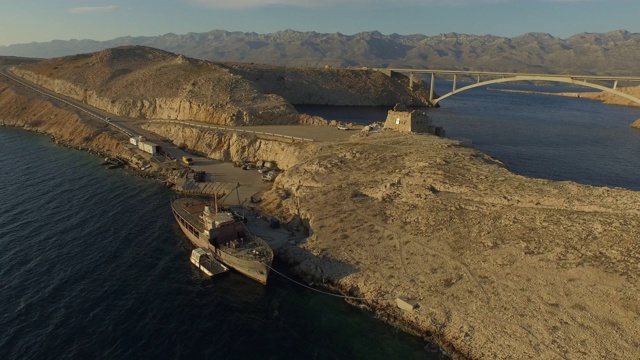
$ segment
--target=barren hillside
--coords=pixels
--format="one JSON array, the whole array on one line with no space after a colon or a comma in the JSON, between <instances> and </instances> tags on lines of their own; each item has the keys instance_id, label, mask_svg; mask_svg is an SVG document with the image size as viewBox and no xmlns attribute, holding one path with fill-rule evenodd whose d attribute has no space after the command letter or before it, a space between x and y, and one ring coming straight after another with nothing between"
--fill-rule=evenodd
<instances>
[{"instance_id":1,"label":"barren hillside","mask_svg":"<svg viewBox=\"0 0 640 360\"><path fill-rule=\"evenodd\" d=\"M415 91L409 90L409 80L403 75L389 77L375 71L320 69L291 69L283 67L261 67L249 64L228 65L192 59L160 50L137 46L129 46L104 50L96 53L51 59L14 68L14 72L28 80L96 107L121 116L148 119L164 119L197 120L225 125L238 125L323 123L322 119L298 114L291 104L354 105L391 105L401 102L407 105L424 106L429 93L422 84L415 84Z\"/></svg>"},{"instance_id":2,"label":"barren hillside","mask_svg":"<svg viewBox=\"0 0 640 360\"><path fill-rule=\"evenodd\" d=\"M9 56L0 56L0 66L16 65L30 63L40 61L40 59L28 58L17 57Z\"/></svg>"},{"instance_id":3,"label":"barren hillside","mask_svg":"<svg viewBox=\"0 0 640 360\"><path fill-rule=\"evenodd\" d=\"M125 47L105 50L100 52L52 59L20 67L13 72L45 87L118 115L137 118L192 119L228 125L274 123L295 123L299 121L297 112L281 97L261 93L254 83L245 80L212 63L190 59L160 50L142 47Z\"/></svg>"},{"instance_id":4,"label":"barren hillside","mask_svg":"<svg viewBox=\"0 0 640 360\"><path fill-rule=\"evenodd\" d=\"M277 66L258 64L234 63L224 64L230 71L258 84L264 92L276 94L281 96L294 105L327 105L350 106L384 106L393 107L397 102L410 106L425 106L429 97L429 86L423 82L417 80L412 86L413 90L409 91L409 78L400 74L394 74L392 78L378 71L363 69L358 70L334 68L329 67L320 69L307 67L303 68Z\"/></svg>"}]
</instances>

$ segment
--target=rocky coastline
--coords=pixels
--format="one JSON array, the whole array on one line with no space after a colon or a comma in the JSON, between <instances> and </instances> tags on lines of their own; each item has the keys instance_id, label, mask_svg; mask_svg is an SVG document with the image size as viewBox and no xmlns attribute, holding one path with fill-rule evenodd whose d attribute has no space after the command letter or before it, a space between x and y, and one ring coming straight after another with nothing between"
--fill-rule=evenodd
<instances>
[{"instance_id":1,"label":"rocky coastline","mask_svg":"<svg viewBox=\"0 0 640 360\"><path fill-rule=\"evenodd\" d=\"M640 106L640 104L612 93L596 91L588 92L548 92L525 90L503 89L490 89L495 91L510 92L515 92L535 94L557 96L567 97L588 99L602 102L602 103L610 105L629 106L636 107ZM619 87L617 90L623 93L640 98L640 87ZM630 127L636 128L640 129L640 119L632 123Z\"/></svg>"},{"instance_id":2,"label":"rocky coastline","mask_svg":"<svg viewBox=\"0 0 640 360\"><path fill-rule=\"evenodd\" d=\"M180 126L147 124L148 129L207 155L224 160L264 152L288 169L263 198L262 211L280 217L293 231L310 235L303 241L284 247L278 254L307 282L333 288L346 295L361 298L353 303L366 307L389 322L426 339L434 340L456 358L632 358L639 347L640 251L634 235L640 231L640 194L632 191L526 178L511 173L498 161L457 142L433 136L387 132L359 133L344 141L331 143L287 144L228 135L207 136ZM0 124L44 133L71 147L114 156L133 156L123 136L96 120L0 79ZM420 305L412 311L401 310L391 299L398 297L413 299Z\"/></svg>"}]
</instances>

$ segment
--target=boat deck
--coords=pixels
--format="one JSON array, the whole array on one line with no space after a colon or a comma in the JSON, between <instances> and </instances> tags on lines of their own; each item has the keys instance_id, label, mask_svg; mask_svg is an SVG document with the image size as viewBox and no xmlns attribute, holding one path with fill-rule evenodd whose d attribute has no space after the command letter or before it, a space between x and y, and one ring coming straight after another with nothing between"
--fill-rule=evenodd
<instances>
[{"instance_id":1,"label":"boat deck","mask_svg":"<svg viewBox=\"0 0 640 360\"><path fill-rule=\"evenodd\" d=\"M202 248L197 248L192 251L190 260L192 264L199 268L202 272L209 276L215 276L229 271L229 268L215 259L213 258L213 254L208 249Z\"/></svg>"},{"instance_id":2,"label":"boat deck","mask_svg":"<svg viewBox=\"0 0 640 360\"><path fill-rule=\"evenodd\" d=\"M267 247L268 245L259 243L254 237L252 242L250 241L244 244L240 244L234 248L226 246L222 246L220 250L232 255L233 256L238 258L242 258L248 260L255 260L260 261L268 259L272 257L271 253ZM253 237L255 235L247 235Z\"/></svg>"},{"instance_id":3,"label":"boat deck","mask_svg":"<svg viewBox=\"0 0 640 360\"><path fill-rule=\"evenodd\" d=\"M246 227L231 229L232 232L238 231L237 238L230 240L226 240L216 248L206 236L202 236L205 228L205 221L230 225L232 221L235 226L242 221L230 213L216 213L207 215L207 219L203 220L201 216L206 207L209 203L205 200L193 198L180 198L172 201L171 205L180 226L183 231L195 246L206 250L215 260L220 262L222 266L232 268L260 282L265 284L271 263L273 259L273 251L263 239L250 233ZM211 273L223 270L215 270L216 266L212 265ZM193 263L203 271L208 274L201 265ZM214 220L215 215L220 215L220 220Z\"/></svg>"},{"instance_id":4,"label":"boat deck","mask_svg":"<svg viewBox=\"0 0 640 360\"><path fill-rule=\"evenodd\" d=\"M174 210L190 224L199 232L202 232L204 229L204 224L200 216L204 209L207 204L200 200L192 198L179 198L174 201L172 206Z\"/></svg>"},{"instance_id":5,"label":"boat deck","mask_svg":"<svg viewBox=\"0 0 640 360\"><path fill-rule=\"evenodd\" d=\"M208 270L211 275L209 276L214 276L225 273L229 271L229 268L224 265L218 261L207 257L208 258L201 259L200 262L200 266Z\"/></svg>"}]
</instances>

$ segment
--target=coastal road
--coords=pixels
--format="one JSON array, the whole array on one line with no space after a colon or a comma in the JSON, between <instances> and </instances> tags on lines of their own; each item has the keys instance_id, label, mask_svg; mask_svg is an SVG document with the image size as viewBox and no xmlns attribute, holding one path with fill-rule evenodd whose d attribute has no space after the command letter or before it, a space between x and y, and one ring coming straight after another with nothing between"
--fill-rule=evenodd
<instances>
[{"instance_id":1,"label":"coastal road","mask_svg":"<svg viewBox=\"0 0 640 360\"><path fill-rule=\"evenodd\" d=\"M140 135L144 136L153 141L160 141L156 135L145 130L139 125L145 122L156 121L179 123L193 126L233 131L261 134L270 134L275 137L292 138L302 141L332 141L344 139L353 134L353 130L340 130L335 127L304 125L267 125L245 126L225 126L192 120L145 120L133 118L120 117L82 102L57 93L26 80L16 75L10 71L10 66L0 67L0 74L14 81L39 93L76 108L108 124L129 137ZM160 144L165 149L168 144Z\"/></svg>"},{"instance_id":2,"label":"coastal road","mask_svg":"<svg viewBox=\"0 0 640 360\"><path fill-rule=\"evenodd\" d=\"M111 114L83 103L79 101L57 93L26 80L16 75L10 71L10 66L5 66L0 68L0 74L21 85L48 97L71 106L96 118L110 125L128 137L134 136L137 132L137 127L132 126L128 123L120 121L120 119ZM107 121L107 117L113 119L112 121Z\"/></svg>"}]
</instances>

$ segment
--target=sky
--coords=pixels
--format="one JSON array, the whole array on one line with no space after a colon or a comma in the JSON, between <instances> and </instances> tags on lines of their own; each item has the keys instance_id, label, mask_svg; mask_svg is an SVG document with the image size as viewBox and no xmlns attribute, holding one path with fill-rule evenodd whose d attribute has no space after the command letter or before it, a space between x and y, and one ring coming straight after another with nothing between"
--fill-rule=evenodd
<instances>
[{"instance_id":1,"label":"sky","mask_svg":"<svg viewBox=\"0 0 640 360\"><path fill-rule=\"evenodd\" d=\"M97 0L0 0L0 45L58 40L83 39L107 40L122 36L154 36L168 33L183 34L191 32L199 33L215 30L268 33L284 30L311 31L351 35L359 32L376 30L384 34L422 34L431 36L451 32L478 35L491 35L513 37L530 32L548 33L556 37L565 38L583 32L604 32L623 29L635 33L640 32L640 0L634 0Z\"/></svg>"}]
</instances>

